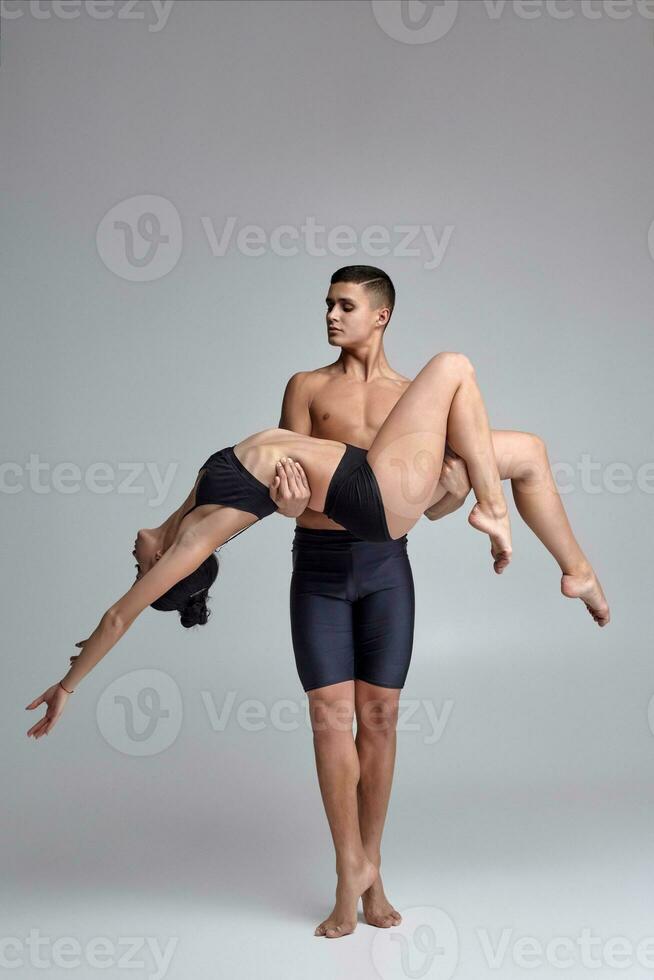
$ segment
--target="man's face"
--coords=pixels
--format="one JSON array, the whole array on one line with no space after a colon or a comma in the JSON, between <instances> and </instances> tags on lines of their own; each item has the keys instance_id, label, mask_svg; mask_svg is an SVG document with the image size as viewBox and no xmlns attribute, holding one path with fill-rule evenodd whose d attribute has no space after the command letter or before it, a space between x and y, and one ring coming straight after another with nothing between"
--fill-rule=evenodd
<instances>
[{"instance_id":1,"label":"man's face","mask_svg":"<svg viewBox=\"0 0 654 980\"><path fill-rule=\"evenodd\" d=\"M381 329L388 321L389 311L386 307L371 308L368 293L363 285L354 283L341 282L330 285L326 300L326 319L329 345L345 347L369 341L375 331Z\"/></svg>"}]
</instances>

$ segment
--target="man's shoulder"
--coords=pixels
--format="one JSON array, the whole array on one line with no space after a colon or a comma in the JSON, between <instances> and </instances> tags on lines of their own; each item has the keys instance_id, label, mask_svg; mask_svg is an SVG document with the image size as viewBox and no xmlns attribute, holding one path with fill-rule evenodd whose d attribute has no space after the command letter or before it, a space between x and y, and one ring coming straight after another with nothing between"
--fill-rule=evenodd
<instances>
[{"instance_id":1,"label":"man's shoulder","mask_svg":"<svg viewBox=\"0 0 654 980\"><path fill-rule=\"evenodd\" d=\"M287 385L293 388L308 388L319 382L324 380L330 376L333 365L326 365L314 369L299 371L294 373L288 380Z\"/></svg>"}]
</instances>

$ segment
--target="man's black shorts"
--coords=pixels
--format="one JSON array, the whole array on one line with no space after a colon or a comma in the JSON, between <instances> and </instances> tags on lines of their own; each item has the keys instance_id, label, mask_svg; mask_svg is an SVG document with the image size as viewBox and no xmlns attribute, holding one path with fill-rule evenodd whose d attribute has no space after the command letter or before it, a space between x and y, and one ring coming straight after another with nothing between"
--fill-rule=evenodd
<instances>
[{"instance_id":1,"label":"man's black shorts","mask_svg":"<svg viewBox=\"0 0 654 980\"><path fill-rule=\"evenodd\" d=\"M297 670L305 691L355 678L387 688L402 688L409 668L413 643L415 603L413 576L407 552L407 537L386 541L363 541L348 531L296 528L292 550L293 570L290 587L291 631Z\"/></svg>"}]
</instances>

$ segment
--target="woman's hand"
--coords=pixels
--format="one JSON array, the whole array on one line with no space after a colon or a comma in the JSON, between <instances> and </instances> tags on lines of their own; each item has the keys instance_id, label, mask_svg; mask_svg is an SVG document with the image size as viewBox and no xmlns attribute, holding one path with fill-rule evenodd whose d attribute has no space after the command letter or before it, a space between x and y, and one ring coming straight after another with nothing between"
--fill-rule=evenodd
<instances>
[{"instance_id":1,"label":"woman's hand","mask_svg":"<svg viewBox=\"0 0 654 980\"><path fill-rule=\"evenodd\" d=\"M277 506L280 515L293 518L299 517L307 507L311 496L311 492L306 475L300 463L285 456L281 461L276 463L276 474L269 488L270 497Z\"/></svg>"},{"instance_id":2,"label":"woman's hand","mask_svg":"<svg viewBox=\"0 0 654 980\"><path fill-rule=\"evenodd\" d=\"M27 733L28 737L33 736L36 740L43 735L48 734L62 713L68 699L69 695L57 682L27 706L25 710L31 710L44 703L48 706L45 716L36 723Z\"/></svg>"}]
</instances>

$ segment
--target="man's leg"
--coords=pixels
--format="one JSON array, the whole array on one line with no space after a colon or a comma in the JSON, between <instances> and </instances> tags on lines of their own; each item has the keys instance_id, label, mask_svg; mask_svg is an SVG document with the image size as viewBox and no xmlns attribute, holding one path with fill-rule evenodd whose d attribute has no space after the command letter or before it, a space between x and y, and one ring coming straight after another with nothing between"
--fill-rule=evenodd
<instances>
[{"instance_id":1,"label":"man's leg","mask_svg":"<svg viewBox=\"0 0 654 980\"><path fill-rule=\"evenodd\" d=\"M353 732L355 667L352 605L356 597L353 585L351 547L356 538L346 531L315 530L297 527L295 532L290 597L291 630L296 664L301 683L308 696L314 739L314 748L320 789L336 852L337 889L335 906L330 916L317 927L315 934L333 938L352 932L356 925L358 899L370 886L377 875L376 867L365 855L358 821L357 786L360 770Z\"/></svg>"},{"instance_id":2,"label":"man's leg","mask_svg":"<svg viewBox=\"0 0 654 980\"><path fill-rule=\"evenodd\" d=\"M355 705L357 720L356 746L360 769L360 779L357 787L359 824L363 846L369 859L381 870L381 843L392 783L396 750L396 729L400 689L383 688L360 680L355 680ZM368 924L384 928L399 924L402 920L401 914L388 902L380 875L362 896L364 916Z\"/></svg>"},{"instance_id":3,"label":"man's leg","mask_svg":"<svg viewBox=\"0 0 654 980\"><path fill-rule=\"evenodd\" d=\"M363 845L369 858L379 869L381 862L381 840L391 791L396 747L396 727L399 697L409 669L413 645L415 612L415 591L406 538L385 542L359 542L352 547L352 573L357 589L357 598L352 607L355 671L355 706L357 722L356 746L359 755L360 777L358 788L359 822ZM386 898L382 881L380 876L362 897L365 918L369 924L384 927L400 924L401 916Z\"/></svg>"},{"instance_id":4,"label":"man's leg","mask_svg":"<svg viewBox=\"0 0 654 980\"><path fill-rule=\"evenodd\" d=\"M336 900L332 913L315 929L315 935L337 938L353 932L357 923L357 908L359 899L369 888L377 876L377 868L369 859L364 848L359 827L357 788L360 776L359 759L353 736L354 696L354 681L351 680L308 691L316 763L320 789L336 853L336 869L337 877Z\"/></svg>"}]
</instances>

